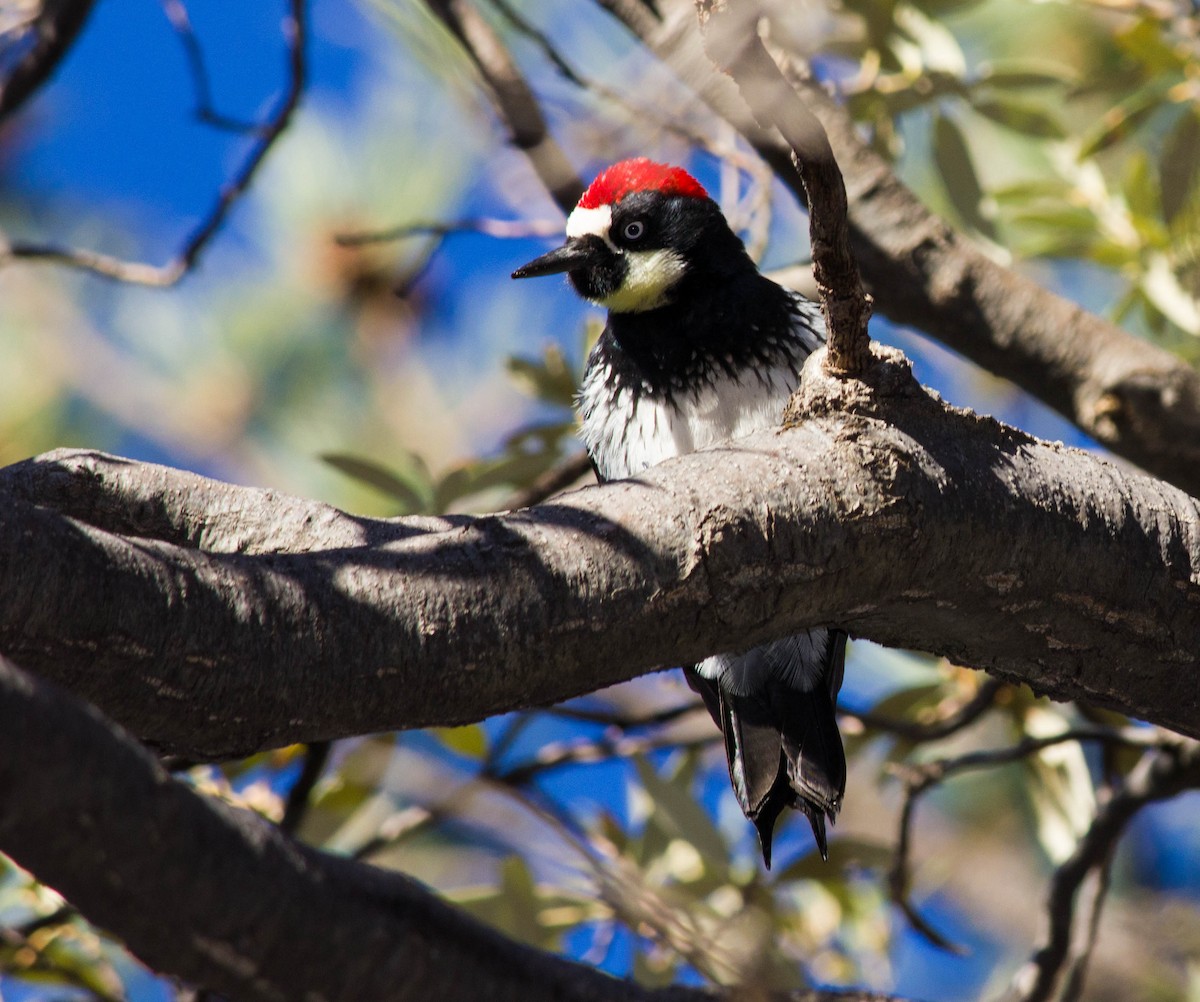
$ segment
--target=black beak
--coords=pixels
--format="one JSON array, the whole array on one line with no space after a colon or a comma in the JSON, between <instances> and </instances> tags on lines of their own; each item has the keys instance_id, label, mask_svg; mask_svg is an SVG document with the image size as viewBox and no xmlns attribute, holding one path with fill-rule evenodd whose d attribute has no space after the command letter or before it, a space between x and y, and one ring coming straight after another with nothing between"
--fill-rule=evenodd
<instances>
[{"instance_id":1,"label":"black beak","mask_svg":"<svg viewBox=\"0 0 1200 1002\"><path fill-rule=\"evenodd\" d=\"M602 241L595 237L590 235L582 237L569 239L564 245L516 269L510 276L514 279L551 275L593 267L603 262L611 254Z\"/></svg>"}]
</instances>

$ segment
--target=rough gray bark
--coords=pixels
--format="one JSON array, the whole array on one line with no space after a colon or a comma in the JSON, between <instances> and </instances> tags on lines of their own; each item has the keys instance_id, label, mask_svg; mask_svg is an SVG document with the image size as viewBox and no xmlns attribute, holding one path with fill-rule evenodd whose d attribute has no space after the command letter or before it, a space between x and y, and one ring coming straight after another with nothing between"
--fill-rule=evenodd
<instances>
[{"instance_id":1,"label":"rough gray bark","mask_svg":"<svg viewBox=\"0 0 1200 1002\"><path fill-rule=\"evenodd\" d=\"M290 840L263 819L196 794L96 711L0 658L0 804L0 848L65 895L90 919L117 933L137 955L156 969L208 987L241 1002L398 1002L429 999L534 1002L699 1002L723 997L719 993L681 988L652 991L512 941L443 902L420 884L399 874L322 853ZM885 1002L872 993L811 993L809 1002Z\"/></svg>"},{"instance_id":2,"label":"rough gray bark","mask_svg":"<svg viewBox=\"0 0 1200 1002\"><path fill-rule=\"evenodd\" d=\"M531 509L493 516L374 520L345 515L327 507L92 454L56 454L0 473L0 651L95 702L105 713L157 747L186 755L220 758L284 744L388 729L472 721L497 712L560 700L649 671L819 624L835 624L881 643L933 651L1066 700L1078 698L1200 736L1200 526L1196 502L1175 488L939 403L919 387L893 352L859 383L822 374L819 353L808 365L792 427L663 464L636 480L584 490Z\"/></svg>"}]
</instances>

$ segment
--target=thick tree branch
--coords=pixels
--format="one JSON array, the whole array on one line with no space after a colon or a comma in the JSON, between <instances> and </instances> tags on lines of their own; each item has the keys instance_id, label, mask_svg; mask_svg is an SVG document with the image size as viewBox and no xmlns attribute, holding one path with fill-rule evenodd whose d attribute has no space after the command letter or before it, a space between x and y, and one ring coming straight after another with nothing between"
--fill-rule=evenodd
<instances>
[{"instance_id":1,"label":"thick tree branch","mask_svg":"<svg viewBox=\"0 0 1200 1002\"><path fill-rule=\"evenodd\" d=\"M1195 500L1159 482L1122 472L1101 460L945 406L917 386L896 352L860 382L825 378L818 353L806 368L797 426L668 462L635 480L580 491L536 508L493 516L376 520L346 516L327 507L95 455L63 454L10 467L0 475L0 650L89 698L132 731L168 751L211 758L371 731L477 720L492 713L560 700L643 673L826 622L889 645L929 650L1056 696L1112 707L1193 735L1200 735L1200 521Z\"/></svg>"},{"instance_id":2,"label":"thick tree branch","mask_svg":"<svg viewBox=\"0 0 1200 1002\"><path fill-rule=\"evenodd\" d=\"M884 160L860 138L849 115L816 84L793 69L787 75L810 110L822 121L846 182L852 248L878 310L891 319L924 331L1043 401L1119 455L1196 496L1200 496L1200 375L1181 359L1126 332L1039 286L1036 282L994 262L920 203ZM660 6L673 15L659 22L637 5L601 3L721 116L741 132L802 200L805 192L792 170L790 144L775 130L760 127L730 79L715 71L704 55L692 18L680 0ZM754 107L754 112L769 122L769 109Z\"/></svg>"},{"instance_id":3,"label":"thick tree branch","mask_svg":"<svg viewBox=\"0 0 1200 1002\"><path fill-rule=\"evenodd\" d=\"M408 999L479 999L569 1002L701 1002L715 996L695 989L652 991L515 943L451 907L409 878L318 852L288 839L259 817L204 798L168 775L152 757L92 709L0 658L0 798L9 808L0 813L0 848L66 896L93 921L119 934L133 951L153 967L245 1002L279 1002L292 999L397 1002ZM810 1002L877 999L872 994L813 993Z\"/></svg>"}]
</instances>

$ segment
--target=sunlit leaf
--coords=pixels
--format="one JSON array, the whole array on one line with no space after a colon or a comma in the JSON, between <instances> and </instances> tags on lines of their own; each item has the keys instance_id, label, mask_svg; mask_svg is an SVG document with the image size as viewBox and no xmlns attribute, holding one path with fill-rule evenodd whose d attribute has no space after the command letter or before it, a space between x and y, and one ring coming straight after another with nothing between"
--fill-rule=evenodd
<instances>
[{"instance_id":1,"label":"sunlit leaf","mask_svg":"<svg viewBox=\"0 0 1200 1002\"><path fill-rule=\"evenodd\" d=\"M435 485L433 497L433 508L436 513L444 513L458 499L474 492L474 480L469 464L450 469Z\"/></svg>"},{"instance_id":2,"label":"sunlit leaf","mask_svg":"<svg viewBox=\"0 0 1200 1002\"><path fill-rule=\"evenodd\" d=\"M1086 132L1080 146L1079 158L1084 159L1112 146L1126 137L1139 125L1159 110L1165 94L1176 81L1172 80L1155 80L1141 88L1105 113L1096 125Z\"/></svg>"},{"instance_id":3,"label":"sunlit leaf","mask_svg":"<svg viewBox=\"0 0 1200 1002\"><path fill-rule=\"evenodd\" d=\"M473 759L481 759L487 752L487 737L483 728L476 724L458 727L442 727L432 729L432 733L448 748L457 753Z\"/></svg>"},{"instance_id":4,"label":"sunlit leaf","mask_svg":"<svg viewBox=\"0 0 1200 1002\"><path fill-rule=\"evenodd\" d=\"M1072 83L1077 79L1077 73L1072 67L1059 63L1042 60L1031 60L1009 59L989 63L983 68L978 81L997 88L1014 89L1054 86Z\"/></svg>"},{"instance_id":5,"label":"sunlit leaf","mask_svg":"<svg viewBox=\"0 0 1200 1002\"><path fill-rule=\"evenodd\" d=\"M884 870L890 865L894 852L894 847L889 841L847 837L833 837L828 844L828 860L823 860L815 848L798 859L777 874L776 881L785 882L805 879L826 882L835 874L839 875L850 869L865 869Z\"/></svg>"},{"instance_id":6,"label":"sunlit leaf","mask_svg":"<svg viewBox=\"0 0 1200 1002\"><path fill-rule=\"evenodd\" d=\"M1145 243L1151 246L1163 247L1167 240L1167 231L1162 222L1161 203L1157 177L1149 157L1145 152L1138 150L1129 157L1122 179L1122 193L1129 208L1134 226Z\"/></svg>"},{"instance_id":7,"label":"sunlit leaf","mask_svg":"<svg viewBox=\"0 0 1200 1002\"><path fill-rule=\"evenodd\" d=\"M1137 19L1130 26L1118 29L1115 33L1115 38L1125 52L1137 59L1148 76L1155 75L1176 75L1184 73L1189 58L1177 48L1168 43L1161 21L1155 16L1144 16Z\"/></svg>"},{"instance_id":8,"label":"sunlit leaf","mask_svg":"<svg viewBox=\"0 0 1200 1002\"><path fill-rule=\"evenodd\" d=\"M506 364L510 373L539 400L568 407L572 406L578 383L577 376L568 363L561 349L556 345L550 345L545 348L541 359L533 359L517 356L510 357Z\"/></svg>"}]
</instances>

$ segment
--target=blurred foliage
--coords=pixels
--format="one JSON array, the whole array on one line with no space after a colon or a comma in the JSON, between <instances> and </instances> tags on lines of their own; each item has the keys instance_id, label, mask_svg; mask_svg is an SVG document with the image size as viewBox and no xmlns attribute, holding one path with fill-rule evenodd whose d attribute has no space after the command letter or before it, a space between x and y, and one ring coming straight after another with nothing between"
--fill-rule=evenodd
<instances>
[{"instance_id":1,"label":"blurred foliage","mask_svg":"<svg viewBox=\"0 0 1200 1002\"><path fill-rule=\"evenodd\" d=\"M172 293L110 286L67 271L0 268L0 462L69 443L104 447L322 498L366 514L397 515L492 510L577 452L571 403L594 328L568 296L513 288L505 254L478 236L422 237L352 249L336 245L333 235L409 221L451 220L479 209L500 216L554 212L518 152L507 148L477 92L470 63L419 2L368 0L361 7L379 44L358 54L375 74L349 114L318 93L271 157L236 228L209 251L199 272ZM339 742L311 795L298 835L316 846L410 872L514 936L650 982L891 984L913 939L886 900L903 768L1076 725L1083 711L1003 688L979 720L934 742L919 732L955 714L979 692L980 676L937 660L854 644L847 676L845 735L851 766L848 799L823 864L801 818L781 822L774 871L763 872L752 831L734 804L713 725L677 678L654 676L554 709L423 734L379 735ZM850 0L825 6L811 0L786 16L788 31L836 82L851 111L923 199L994 254L1193 360L1200 356L1200 66L1197 16L1183 5L1149 0ZM499 5L482 7L545 99L552 128L582 167L633 151L697 161L757 255L792 260L803 252L803 218L729 129L714 123L597 9L527 2L516 6L546 37L530 36ZM994 944L945 997L976 997L988 976L1000 983L1029 949L1031 911L1047 867L1072 851L1106 785L1136 764L1131 751L1104 756L1066 743L1010 766L947 783L918 820L913 879L919 907L946 902L974 937ZM49 984L104 999L157 997L130 958L14 866L0 870L0 990ZM149 255L160 244L136 207L50 198L15 181L0 188L0 224L6 232ZM299 746L185 773L196 789L279 821L308 752ZM1179 923L1155 929L1155 950L1094 997L1198 998L1200 952L1179 946ZM594 88L581 93L545 57L551 43ZM52 116L16 139L13 156L56 124ZM981 377L958 367L954 379L967 385Z\"/></svg>"}]
</instances>

